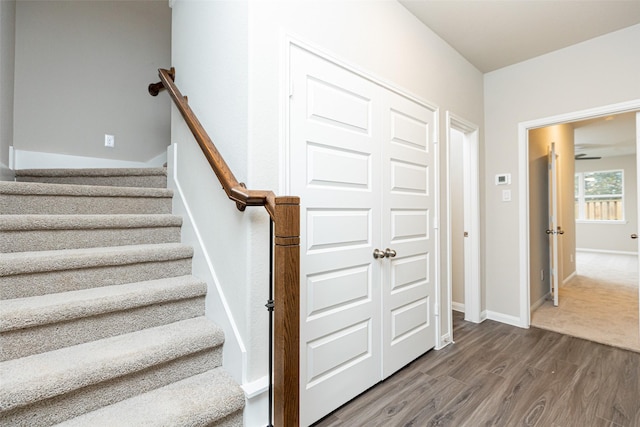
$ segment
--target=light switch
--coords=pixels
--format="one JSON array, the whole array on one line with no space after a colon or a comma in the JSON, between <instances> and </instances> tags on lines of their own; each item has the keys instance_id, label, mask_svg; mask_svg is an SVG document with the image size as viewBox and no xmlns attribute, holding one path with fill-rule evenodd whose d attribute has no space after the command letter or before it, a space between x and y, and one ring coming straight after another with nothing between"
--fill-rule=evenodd
<instances>
[{"instance_id":1,"label":"light switch","mask_svg":"<svg viewBox=\"0 0 640 427\"><path fill-rule=\"evenodd\" d=\"M505 202L510 202L511 200L511 190L507 189L503 190L502 191L502 201Z\"/></svg>"}]
</instances>

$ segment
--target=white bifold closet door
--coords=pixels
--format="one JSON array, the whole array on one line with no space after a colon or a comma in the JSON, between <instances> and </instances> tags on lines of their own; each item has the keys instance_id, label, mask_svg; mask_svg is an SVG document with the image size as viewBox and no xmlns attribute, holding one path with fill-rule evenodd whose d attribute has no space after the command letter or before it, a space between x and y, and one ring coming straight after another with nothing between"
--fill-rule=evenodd
<instances>
[{"instance_id":1,"label":"white bifold closet door","mask_svg":"<svg viewBox=\"0 0 640 427\"><path fill-rule=\"evenodd\" d=\"M434 294L435 243L433 234L434 196L434 156L433 135L438 113L426 106L303 49L292 46L290 62L291 93L289 107L290 193L301 197L301 328L300 333L301 425L309 425L380 381L435 346Z\"/></svg>"}]
</instances>

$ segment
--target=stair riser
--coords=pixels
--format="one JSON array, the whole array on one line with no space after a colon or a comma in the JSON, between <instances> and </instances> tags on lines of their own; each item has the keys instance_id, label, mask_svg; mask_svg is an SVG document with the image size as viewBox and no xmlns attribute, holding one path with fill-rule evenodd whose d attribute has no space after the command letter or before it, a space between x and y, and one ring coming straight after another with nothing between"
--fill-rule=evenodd
<instances>
[{"instance_id":1,"label":"stair riser","mask_svg":"<svg viewBox=\"0 0 640 427\"><path fill-rule=\"evenodd\" d=\"M22 426L29 427L48 426L82 414L114 403L148 391L215 368L221 365L222 357L222 347L215 348L180 358L133 374L80 389L70 393L38 402L0 414L0 425Z\"/></svg>"},{"instance_id":2,"label":"stair riser","mask_svg":"<svg viewBox=\"0 0 640 427\"><path fill-rule=\"evenodd\" d=\"M118 228L62 230L0 231L0 252L6 253L51 250L102 247L111 247L125 245L172 243L180 243L180 227L155 227L153 228Z\"/></svg>"},{"instance_id":3,"label":"stair riser","mask_svg":"<svg viewBox=\"0 0 640 427\"><path fill-rule=\"evenodd\" d=\"M20 182L34 182L60 184L87 185L108 186L133 187L156 188L167 188L167 180L166 176L159 176L124 176L102 177L79 176L57 177L19 176L15 179Z\"/></svg>"},{"instance_id":4,"label":"stair riser","mask_svg":"<svg viewBox=\"0 0 640 427\"><path fill-rule=\"evenodd\" d=\"M191 274L191 258L181 258L183 259L112 266L106 266L82 269L42 272L1 277L2 285L0 289L0 299L20 298L62 292L99 287L181 276Z\"/></svg>"},{"instance_id":5,"label":"stair riser","mask_svg":"<svg viewBox=\"0 0 640 427\"><path fill-rule=\"evenodd\" d=\"M45 214L58 215L81 214L98 215L117 214L170 214L172 209L172 202L170 197L112 197L82 196L54 195L26 195L0 194L0 214L14 215L21 214Z\"/></svg>"},{"instance_id":6,"label":"stair riser","mask_svg":"<svg viewBox=\"0 0 640 427\"><path fill-rule=\"evenodd\" d=\"M204 315L205 299L203 295L202 297L192 298L147 306L68 321L5 332L0 335L0 361L4 361L41 353L96 340L167 324L174 322Z\"/></svg>"}]
</instances>

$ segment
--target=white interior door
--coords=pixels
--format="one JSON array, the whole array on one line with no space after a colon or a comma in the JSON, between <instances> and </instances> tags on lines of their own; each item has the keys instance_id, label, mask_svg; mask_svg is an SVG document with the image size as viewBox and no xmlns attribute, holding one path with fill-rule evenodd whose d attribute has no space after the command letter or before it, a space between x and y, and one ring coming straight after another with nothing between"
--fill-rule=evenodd
<instances>
[{"instance_id":1,"label":"white interior door","mask_svg":"<svg viewBox=\"0 0 640 427\"><path fill-rule=\"evenodd\" d=\"M383 259L374 259L372 254L380 240L380 153L375 139L380 133L375 120L378 91L375 85L316 56L294 47L291 58L291 75L293 90L290 100L291 193L301 196L301 320L300 339L301 425L309 425L381 380L381 315L380 271Z\"/></svg>"},{"instance_id":2,"label":"white interior door","mask_svg":"<svg viewBox=\"0 0 640 427\"><path fill-rule=\"evenodd\" d=\"M385 91L385 140L383 146L383 225L382 240L387 256L383 268L383 322L383 377L387 377L428 350L435 346L435 329L433 325L435 250L433 227L435 199L433 193L434 161L433 131L435 124L435 112L395 93Z\"/></svg>"},{"instance_id":3,"label":"white interior door","mask_svg":"<svg viewBox=\"0 0 640 427\"><path fill-rule=\"evenodd\" d=\"M551 277L550 284L550 291L553 297L554 306L558 306L559 281L558 260L558 233L560 229L558 222L557 165L557 155L554 141L550 146L548 159L549 165L549 178L548 182L549 190L549 227L546 232L549 236L550 256L550 273Z\"/></svg>"},{"instance_id":4,"label":"white interior door","mask_svg":"<svg viewBox=\"0 0 640 427\"><path fill-rule=\"evenodd\" d=\"M292 46L290 59L289 142L290 193L301 197L301 211L300 424L309 425L377 383L386 376L435 346L434 297L435 245L432 232L434 201L432 136L436 113L359 75L296 46Z\"/></svg>"}]
</instances>

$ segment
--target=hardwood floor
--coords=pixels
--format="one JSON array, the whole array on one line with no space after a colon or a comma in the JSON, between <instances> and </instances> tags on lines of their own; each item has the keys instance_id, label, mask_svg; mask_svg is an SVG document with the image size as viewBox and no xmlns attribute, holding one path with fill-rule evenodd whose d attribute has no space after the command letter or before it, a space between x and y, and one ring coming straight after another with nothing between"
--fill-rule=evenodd
<instances>
[{"instance_id":1,"label":"hardwood floor","mask_svg":"<svg viewBox=\"0 0 640 427\"><path fill-rule=\"evenodd\" d=\"M345 426L474 426L615 427L640 427L640 354L537 328L523 329L488 320L480 324L465 322L460 314L454 313L454 343L439 351L430 351L394 375L316 423L314 427Z\"/></svg>"}]
</instances>

